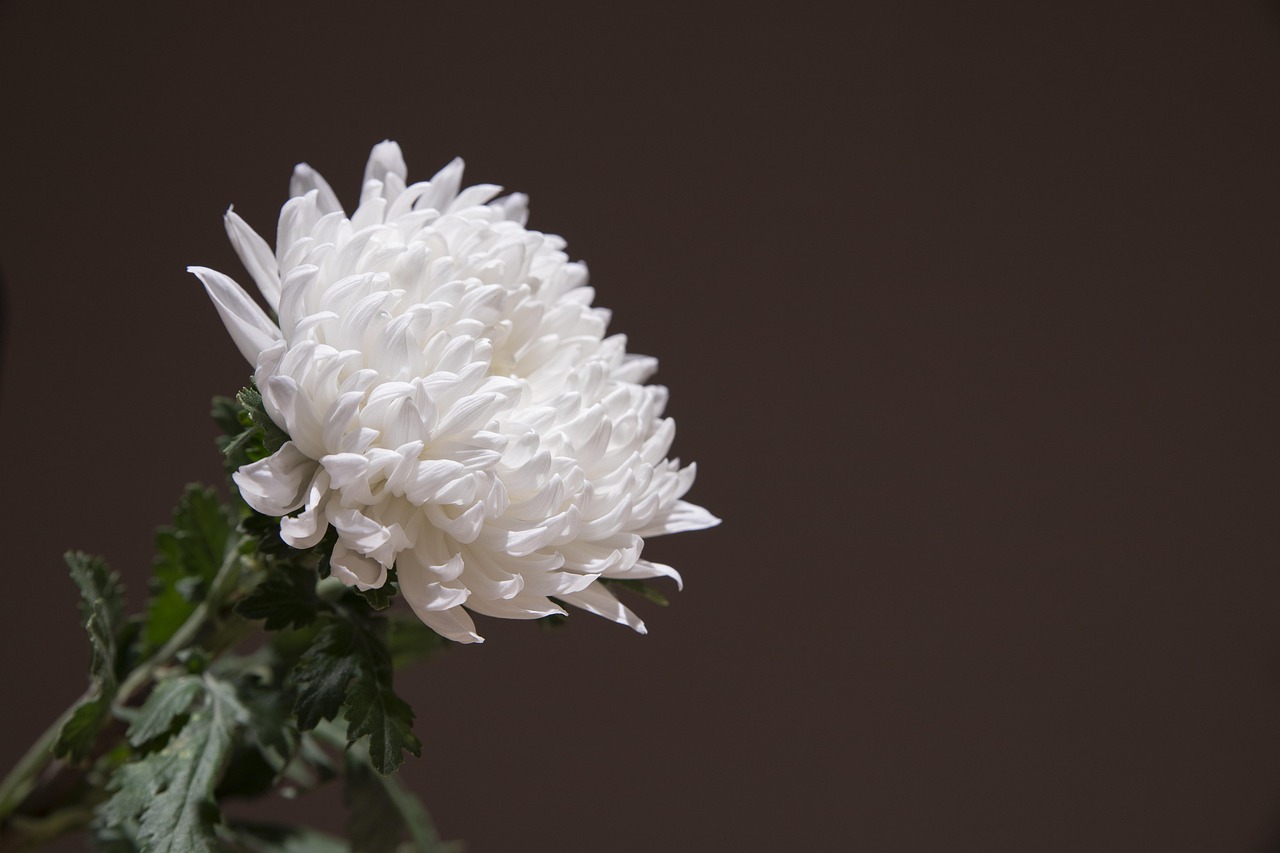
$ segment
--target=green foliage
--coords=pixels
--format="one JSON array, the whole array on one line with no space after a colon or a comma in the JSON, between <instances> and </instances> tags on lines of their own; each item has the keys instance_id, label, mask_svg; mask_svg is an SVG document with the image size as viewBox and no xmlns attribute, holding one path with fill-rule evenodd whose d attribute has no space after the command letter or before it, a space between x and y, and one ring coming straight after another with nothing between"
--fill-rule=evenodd
<instances>
[{"instance_id":1,"label":"green foliage","mask_svg":"<svg viewBox=\"0 0 1280 853\"><path fill-rule=\"evenodd\" d=\"M345 702L349 743L366 738L372 764L382 774L394 772L402 763L405 750L416 756L421 755L421 744L412 731L414 715L411 707L396 695L393 688L393 660L385 642L367 618L343 608L331 616L294 670L292 679L297 691L295 710L300 730L314 728L320 721L333 719Z\"/></svg>"},{"instance_id":2,"label":"green foliage","mask_svg":"<svg viewBox=\"0 0 1280 853\"><path fill-rule=\"evenodd\" d=\"M289 436L274 422L266 411L260 391L252 379L249 385L241 389L234 402L224 397L214 397L212 415L226 436L219 441L220 448L226 457L230 468L234 469L273 454L289 440Z\"/></svg>"},{"instance_id":3,"label":"green foliage","mask_svg":"<svg viewBox=\"0 0 1280 853\"><path fill-rule=\"evenodd\" d=\"M156 544L158 554L154 567L150 600L143 630L143 644L148 653L162 646L191 615L208 590L234 540L235 519L230 510L221 504L213 490L192 484L187 489L174 513L174 525L157 531Z\"/></svg>"},{"instance_id":4,"label":"green foliage","mask_svg":"<svg viewBox=\"0 0 1280 853\"><path fill-rule=\"evenodd\" d=\"M123 589L117 576L102 559L76 552L66 554L66 560L81 596L80 609L83 625L88 635L92 652L89 689L64 723L53 746L53 753L79 763L87 757L101 729L108 718L118 680L115 668L117 656L117 635L122 621L123 603Z\"/></svg>"},{"instance_id":5,"label":"green foliage","mask_svg":"<svg viewBox=\"0 0 1280 853\"><path fill-rule=\"evenodd\" d=\"M387 609L390 605L392 600L398 592L398 586L394 568L389 571L388 576L383 586L364 590L353 590L375 611L381 611Z\"/></svg>"},{"instance_id":6,"label":"green foliage","mask_svg":"<svg viewBox=\"0 0 1280 853\"><path fill-rule=\"evenodd\" d=\"M282 540L280 534L280 519L262 514L250 509L240 523L240 530L249 538L253 551L264 556L283 558L287 560L294 560L304 553L294 549Z\"/></svg>"},{"instance_id":7,"label":"green foliage","mask_svg":"<svg viewBox=\"0 0 1280 853\"><path fill-rule=\"evenodd\" d=\"M267 455L273 454L289 440L289 436L275 423L265 409L262 395L253 382L238 393L237 400L248 415L251 423L261 431L262 446Z\"/></svg>"},{"instance_id":8,"label":"green foliage","mask_svg":"<svg viewBox=\"0 0 1280 853\"><path fill-rule=\"evenodd\" d=\"M203 693L204 687L202 679L196 676L181 676L160 681L156 686L129 727L126 736L133 746L140 747L161 735L166 734L180 716L185 715L194 700Z\"/></svg>"},{"instance_id":9,"label":"green foliage","mask_svg":"<svg viewBox=\"0 0 1280 853\"><path fill-rule=\"evenodd\" d=\"M80 774L73 785L61 784L53 808L40 787L50 751L38 752L21 773L0 783L0 829L33 844L84 825L92 814L91 841L94 849L111 853L238 851L273 853L404 850L458 853L458 845L441 843L425 810L393 775L407 752L420 756L422 745L412 730L414 711L393 690L393 671L452 645L407 612L388 610L399 590L393 569L383 588L361 592L327 578L336 535L332 529L314 549L296 550L279 539L279 520L254 512L236 497L228 507L209 489L191 485L176 508L172 526L159 530L149 598L144 613L124 620L122 586L102 560L76 553L66 557L81 597L80 609L92 650L89 688L46 742ZM340 775L346 776L346 798L353 811L350 843L307 828L223 822L220 805L229 798L253 798L277 789L298 797ZM288 439L266 416L260 394L250 386L235 399L214 400L214 417L227 435L220 441L232 469L261 458Z\"/></svg>"},{"instance_id":10,"label":"green foliage","mask_svg":"<svg viewBox=\"0 0 1280 853\"><path fill-rule=\"evenodd\" d=\"M421 803L404 789L397 777L381 775L372 771L367 751L358 745L348 749L345 755L345 785L344 798L349 809L348 836L352 849L368 853L393 853L399 849L406 835L411 842L410 848L417 853L462 853L462 845L456 842L442 842Z\"/></svg>"},{"instance_id":11,"label":"green foliage","mask_svg":"<svg viewBox=\"0 0 1280 853\"><path fill-rule=\"evenodd\" d=\"M367 736L371 763L379 773L389 774L400 768L405 750L420 758L422 745L412 731L414 716L413 709L395 693L392 686L392 664L384 646L378 644L368 647L361 672L351 685L349 696L349 705L344 717L348 724L348 739L352 742Z\"/></svg>"},{"instance_id":12,"label":"green foliage","mask_svg":"<svg viewBox=\"0 0 1280 853\"><path fill-rule=\"evenodd\" d=\"M245 598L237 606L237 612L249 619L265 619L265 630L276 630L289 627L304 628L314 621L322 603L316 593L316 572L312 569L294 563L273 561L264 580Z\"/></svg>"},{"instance_id":13,"label":"green foliage","mask_svg":"<svg viewBox=\"0 0 1280 853\"><path fill-rule=\"evenodd\" d=\"M225 441L221 438L217 441L224 447L245 428L245 424L241 422L240 416L242 411L241 407L234 399L219 395L214 397L211 404L211 416L219 429L225 437Z\"/></svg>"},{"instance_id":14,"label":"green foliage","mask_svg":"<svg viewBox=\"0 0 1280 853\"><path fill-rule=\"evenodd\" d=\"M308 650L303 654L292 674L292 681L297 693L294 708L299 730L313 730L321 721L334 719L345 701L348 683L359 673L361 662L355 640L355 629L348 620L329 620L323 627Z\"/></svg>"},{"instance_id":15,"label":"green foliage","mask_svg":"<svg viewBox=\"0 0 1280 853\"><path fill-rule=\"evenodd\" d=\"M137 824L139 847L147 853L210 853L222 849L214 832L222 817L212 794L226 765L236 727L248 721L248 711L239 703L231 685L207 676L196 681L201 700L184 725L169 740L164 747L118 769L107 787L114 795L98 809L99 820L106 825Z\"/></svg>"}]
</instances>

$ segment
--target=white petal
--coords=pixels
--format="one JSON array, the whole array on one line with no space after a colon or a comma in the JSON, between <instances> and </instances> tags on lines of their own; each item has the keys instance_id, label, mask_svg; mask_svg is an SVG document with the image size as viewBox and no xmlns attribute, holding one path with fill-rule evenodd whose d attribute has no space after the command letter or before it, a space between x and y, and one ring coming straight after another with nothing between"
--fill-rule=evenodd
<instances>
[{"instance_id":1,"label":"white petal","mask_svg":"<svg viewBox=\"0 0 1280 853\"><path fill-rule=\"evenodd\" d=\"M369 460L365 455L354 453L337 453L327 455L321 458L320 462L332 478L332 484L334 488L340 489L360 478L365 477L369 469Z\"/></svg>"},{"instance_id":2,"label":"white petal","mask_svg":"<svg viewBox=\"0 0 1280 853\"><path fill-rule=\"evenodd\" d=\"M200 279L237 347L250 364L255 364L260 353L281 337L280 330L263 311L234 280L212 269L192 265L188 270Z\"/></svg>"},{"instance_id":3,"label":"white petal","mask_svg":"<svg viewBox=\"0 0 1280 853\"><path fill-rule=\"evenodd\" d=\"M502 213L504 219L515 222L522 226L526 224L528 217L528 196L522 193L514 193L492 202L490 206L498 208Z\"/></svg>"},{"instance_id":4,"label":"white petal","mask_svg":"<svg viewBox=\"0 0 1280 853\"><path fill-rule=\"evenodd\" d=\"M710 528L720 524L721 520L700 506L679 499L669 512L661 514L642 529L631 531L643 537L648 537L680 532Z\"/></svg>"},{"instance_id":5,"label":"white petal","mask_svg":"<svg viewBox=\"0 0 1280 853\"><path fill-rule=\"evenodd\" d=\"M439 529L447 533L460 543L467 544L475 541L478 536L484 521L484 502L477 502L455 518L449 518L438 505L428 504L424 507L427 519Z\"/></svg>"},{"instance_id":6,"label":"white petal","mask_svg":"<svg viewBox=\"0 0 1280 853\"><path fill-rule=\"evenodd\" d=\"M603 577L623 579L645 579L657 577L668 577L676 580L678 589L683 589L683 583L682 578L678 571L669 566L644 560L637 560L634 565L624 569L613 569L607 570L603 573Z\"/></svg>"},{"instance_id":7,"label":"white petal","mask_svg":"<svg viewBox=\"0 0 1280 853\"><path fill-rule=\"evenodd\" d=\"M342 211L342 207L336 195L323 177L306 163L300 163L295 167L290 184L290 193L291 197L303 196L313 190L317 190L317 206L320 211L325 214Z\"/></svg>"},{"instance_id":8,"label":"white petal","mask_svg":"<svg viewBox=\"0 0 1280 853\"><path fill-rule=\"evenodd\" d=\"M226 230L235 250L261 292L268 305L274 310L278 310L281 290L281 283L278 263L273 251L259 234L255 231L236 213L229 208L224 218Z\"/></svg>"},{"instance_id":9,"label":"white petal","mask_svg":"<svg viewBox=\"0 0 1280 853\"><path fill-rule=\"evenodd\" d=\"M528 620L541 618L551 615L567 615L566 611L543 596L522 594L508 599L489 599L473 596L468 602L468 608L483 615L500 618Z\"/></svg>"},{"instance_id":10,"label":"white petal","mask_svg":"<svg viewBox=\"0 0 1280 853\"><path fill-rule=\"evenodd\" d=\"M415 612L448 610L461 604L469 597L470 591L465 586L442 583L434 567L424 566L412 551L404 551L400 556L396 564L401 593ZM453 573L455 560L458 565L455 577L462 572L462 555L455 555L446 566L438 567L448 573Z\"/></svg>"},{"instance_id":11,"label":"white petal","mask_svg":"<svg viewBox=\"0 0 1280 853\"><path fill-rule=\"evenodd\" d=\"M559 596L562 600L595 614L619 623L628 625L641 634L647 633L644 623L631 611L619 602L609 591L599 584L594 584L579 592L569 593Z\"/></svg>"},{"instance_id":12,"label":"white petal","mask_svg":"<svg viewBox=\"0 0 1280 853\"><path fill-rule=\"evenodd\" d=\"M380 587L386 582L387 569L379 563L349 549L339 540L335 545L330 561L331 573L348 586L355 586L362 591Z\"/></svg>"},{"instance_id":13,"label":"white petal","mask_svg":"<svg viewBox=\"0 0 1280 853\"><path fill-rule=\"evenodd\" d=\"M323 430L314 411L313 403L304 390L292 376L278 374L269 377L259 386L263 395L264 407L272 417L290 436L302 452L313 459L323 456L324 450L322 440ZM286 360L291 353L286 353Z\"/></svg>"},{"instance_id":14,"label":"white petal","mask_svg":"<svg viewBox=\"0 0 1280 853\"><path fill-rule=\"evenodd\" d=\"M469 187L461 192L449 205L449 211L459 211L475 206L483 205L503 190L501 186L489 184L480 184Z\"/></svg>"},{"instance_id":15,"label":"white petal","mask_svg":"<svg viewBox=\"0 0 1280 853\"><path fill-rule=\"evenodd\" d=\"M318 467L307 489L304 501L305 510L297 516L285 517L281 519L281 539L292 547L305 550L313 547L321 541L329 527L325 512L330 493L330 480L328 472Z\"/></svg>"},{"instance_id":16,"label":"white petal","mask_svg":"<svg viewBox=\"0 0 1280 853\"><path fill-rule=\"evenodd\" d=\"M331 503L326 512L327 519L339 532L342 545L372 559L376 559L374 552L392 540L392 535L390 529L354 508L337 508ZM388 558L386 566L392 562ZM380 582L372 585L380 586Z\"/></svg>"},{"instance_id":17,"label":"white petal","mask_svg":"<svg viewBox=\"0 0 1280 853\"><path fill-rule=\"evenodd\" d=\"M281 263L282 274L287 273L289 266L284 261L296 244L305 238L310 238L311 233L321 215L318 209L318 191L314 190L302 196L290 199L282 208L277 226L276 252L277 258Z\"/></svg>"},{"instance_id":18,"label":"white petal","mask_svg":"<svg viewBox=\"0 0 1280 853\"><path fill-rule=\"evenodd\" d=\"M303 505L306 487L313 479L318 463L301 453L293 442L289 440L275 454L240 468L232 477L245 501L257 511L270 516L282 516L297 509Z\"/></svg>"},{"instance_id":19,"label":"white petal","mask_svg":"<svg viewBox=\"0 0 1280 853\"><path fill-rule=\"evenodd\" d=\"M458 606L447 610L440 611L414 610L416 614L422 622L444 637L462 643L481 643L485 640L476 633L473 620L462 607Z\"/></svg>"},{"instance_id":20,"label":"white petal","mask_svg":"<svg viewBox=\"0 0 1280 853\"><path fill-rule=\"evenodd\" d=\"M433 209L444 212L457 195L464 169L464 164L461 158L455 158L435 175L430 182L430 189L424 192L415 203L414 208L418 210Z\"/></svg>"},{"instance_id":21,"label":"white petal","mask_svg":"<svg viewBox=\"0 0 1280 853\"><path fill-rule=\"evenodd\" d=\"M402 188L407 177L407 168L400 148L396 142L388 140L384 140L373 147L365 169L363 183L367 184L370 180L375 180L385 184L388 173L394 174L400 181Z\"/></svg>"}]
</instances>

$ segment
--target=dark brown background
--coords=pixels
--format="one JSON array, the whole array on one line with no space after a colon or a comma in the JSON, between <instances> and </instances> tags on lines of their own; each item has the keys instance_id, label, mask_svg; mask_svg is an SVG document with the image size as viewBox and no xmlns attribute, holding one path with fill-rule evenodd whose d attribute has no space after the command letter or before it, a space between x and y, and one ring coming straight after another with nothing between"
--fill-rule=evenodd
<instances>
[{"instance_id":1,"label":"dark brown background","mask_svg":"<svg viewBox=\"0 0 1280 853\"><path fill-rule=\"evenodd\" d=\"M0 258L9 290L0 423L4 435L1 762L5 766L82 687L87 653L60 555L69 546L107 554L140 600L156 527L188 480L220 477L207 399L239 388L248 372L185 264L202 263L243 277L219 222L228 203L270 235L295 161L309 160L353 203L369 146L395 137L419 179L460 153L471 177L532 194L532 226L564 234L635 351L659 355L680 431L675 451L701 466L693 497L727 520L719 530L652 541L648 553L683 570L688 586L669 609L645 608L648 638L582 614L562 635L486 619L487 642L403 675L426 751L406 772L448 836L471 838L473 851L1226 851L1274 849L1280 834L1280 658L1276 348L1280 306L1280 13L1266 3L860 3L853 6L553 3L130 3L0 2Z\"/></svg>"}]
</instances>

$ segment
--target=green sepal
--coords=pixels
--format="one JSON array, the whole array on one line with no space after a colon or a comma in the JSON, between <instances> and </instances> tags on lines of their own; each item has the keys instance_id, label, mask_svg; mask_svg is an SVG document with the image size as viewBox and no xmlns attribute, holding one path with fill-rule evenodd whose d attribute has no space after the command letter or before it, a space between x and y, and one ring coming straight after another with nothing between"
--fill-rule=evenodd
<instances>
[{"instance_id":1,"label":"green sepal","mask_svg":"<svg viewBox=\"0 0 1280 853\"><path fill-rule=\"evenodd\" d=\"M212 404L212 416L223 433L217 440L217 445L224 455L228 470L233 471L273 454L289 440L289 436L273 421L265 409L260 391L251 376L249 384L240 391L234 400L224 397L214 397Z\"/></svg>"},{"instance_id":2,"label":"green sepal","mask_svg":"<svg viewBox=\"0 0 1280 853\"><path fill-rule=\"evenodd\" d=\"M272 455L290 440L288 434L275 423L265 409L261 393L254 382L237 393L237 401L241 406L254 427L261 432L261 446L266 455ZM240 436L234 441L240 441Z\"/></svg>"},{"instance_id":3,"label":"green sepal","mask_svg":"<svg viewBox=\"0 0 1280 853\"><path fill-rule=\"evenodd\" d=\"M110 716L110 707L118 682L118 675L115 668L118 654L117 639L122 620L123 604L123 589L118 577L102 559L77 552L70 552L65 558L81 596L80 609L83 625L88 635L92 652L90 668L90 687L63 725L53 746L53 754L79 762L87 757L101 728Z\"/></svg>"}]
</instances>

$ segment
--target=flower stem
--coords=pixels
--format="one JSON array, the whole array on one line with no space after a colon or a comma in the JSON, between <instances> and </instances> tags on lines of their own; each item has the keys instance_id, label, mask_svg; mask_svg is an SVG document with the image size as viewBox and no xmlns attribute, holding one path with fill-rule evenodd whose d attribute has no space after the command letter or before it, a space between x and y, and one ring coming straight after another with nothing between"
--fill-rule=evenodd
<instances>
[{"instance_id":1,"label":"flower stem","mask_svg":"<svg viewBox=\"0 0 1280 853\"><path fill-rule=\"evenodd\" d=\"M40 735L0 784L0 821L7 819L28 796L35 787L35 779L53 759L52 748L64 724L85 697L83 696L60 714L44 733Z\"/></svg>"},{"instance_id":2,"label":"flower stem","mask_svg":"<svg viewBox=\"0 0 1280 853\"><path fill-rule=\"evenodd\" d=\"M205 598L163 646L153 655L133 670L116 691L112 705L117 716L127 715L126 706L135 693L150 679L157 669L190 643L220 606L223 599L239 580L240 551L241 540L237 539L230 545ZM53 749L63 726L82 702L91 696L85 694L70 705L36 740L0 784L0 822L7 821L36 789L38 778L54 760Z\"/></svg>"},{"instance_id":3,"label":"flower stem","mask_svg":"<svg viewBox=\"0 0 1280 853\"><path fill-rule=\"evenodd\" d=\"M126 707L130 699L151 677L157 668L166 662L190 643L205 624L211 614L215 613L221 604L221 600L240 578L236 570L240 562L239 547L242 541L238 539L230 545L205 598L160 649L132 672L119 687L113 700L113 708L117 713Z\"/></svg>"}]
</instances>

